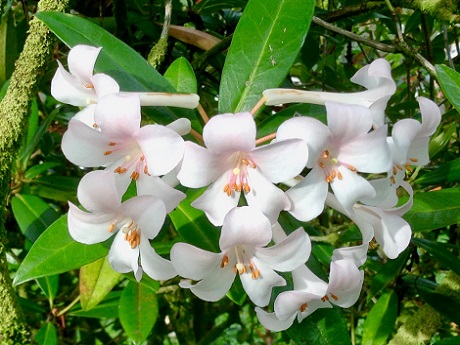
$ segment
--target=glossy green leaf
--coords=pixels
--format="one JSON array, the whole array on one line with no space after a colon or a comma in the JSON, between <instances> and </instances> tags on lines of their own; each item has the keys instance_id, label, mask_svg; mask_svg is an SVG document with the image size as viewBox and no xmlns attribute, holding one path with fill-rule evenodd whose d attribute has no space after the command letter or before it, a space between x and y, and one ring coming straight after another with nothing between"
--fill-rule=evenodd
<instances>
[{"instance_id":1,"label":"glossy green leaf","mask_svg":"<svg viewBox=\"0 0 460 345\"><path fill-rule=\"evenodd\" d=\"M59 275L50 275L52 276L47 276L35 279L43 292L49 300L51 306L53 305L53 301L57 294L59 286Z\"/></svg>"},{"instance_id":2,"label":"glossy green leaf","mask_svg":"<svg viewBox=\"0 0 460 345\"><path fill-rule=\"evenodd\" d=\"M454 70L444 65L436 65L435 67L440 85L445 95L452 105L460 112L460 92L459 94L460 86L460 74Z\"/></svg>"},{"instance_id":3,"label":"glossy green leaf","mask_svg":"<svg viewBox=\"0 0 460 345\"><path fill-rule=\"evenodd\" d=\"M387 340L394 328L398 312L398 299L396 293L392 290L385 293L378 299L377 303L373 306L365 320L363 327L362 345L383 345L387 344Z\"/></svg>"},{"instance_id":4,"label":"glossy green leaf","mask_svg":"<svg viewBox=\"0 0 460 345\"><path fill-rule=\"evenodd\" d=\"M413 238L411 241L419 247L423 248L428 252L445 267L451 270L460 275L460 258L448 250L448 246L444 243L435 242L426 239L418 238ZM458 247L456 248L457 252L460 248Z\"/></svg>"},{"instance_id":5,"label":"glossy green leaf","mask_svg":"<svg viewBox=\"0 0 460 345\"><path fill-rule=\"evenodd\" d=\"M395 259L389 259L372 278L367 296L367 302L371 301L373 297L380 293L382 291L393 281L397 278L401 271L404 267L407 261L410 250L410 247L404 251Z\"/></svg>"},{"instance_id":6,"label":"glossy green leaf","mask_svg":"<svg viewBox=\"0 0 460 345\"><path fill-rule=\"evenodd\" d=\"M68 232L67 225L67 217L65 214L52 224L35 242L19 268L14 279L14 286L36 278L62 273L85 265L107 255L109 249L103 244L85 245L72 239Z\"/></svg>"},{"instance_id":7,"label":"glossy green leaf","mask_svg":"<svg viewBox=\"0 0 460 345\"><path fill-rule=\"evenodd\" d=\"M186 193L188 197L181 202L169 215L173 223L175 228L180 235L182 239L188 243L206 250L217 252L220 251L218 246L219 234L218 230L208 220L203 212L197 209L193 208L190 204L193 200L197 198L200 191L196 190L190 190Z\"/></svg>"},{"instance_id":8,"label":"glossy green leaf","mask_svg":"<svg viewBox=\"0 0 460 345\"><path fill-rule=\"evenodd\" d=\"M416 181L418 184L429 185L442 185L446 183L452 183L450 182L460 181L460 158L458 158L441 165L435 169L419 177Z\"/></svg>"},{"instance_id":9,"label":"glossy green leaf","mask_svg":"<svg viewBox=\"0 0 460 345\"><path fill-rule=\"evenodd\" d=\"M77 304L68 314L74 316L94 318L105 318L109 319L118 318L118 310L120 302L121 291L111 291L106 297L103 301L96 306L90 310L81 310L81 304Z\"/></svg>"},{"instance_id":10,"label":"glossy green leaf","mask_svg":"<svg viewBox=\"0 0 460 345\"><path fill-rule=\"evenodd\" d=\"M202 15L211 14L215 13L223 9L228 9L238 7L243 7L247 4L247 0L203 0L199 2L197 0L197 5L194 6L194 11Z\"/></svg>"},{"instance_id":11,"label":"glossy green leaf","mask_svg":"<svg viewBox=\"0 0 460 345\"><path fill-rule=\"evenodd\" d=\"M156 294L150 289L140 284L130 281L129 282L123 291L120 299L119 312L120 321L125 331L130 338L137 343L142 343L147 337L155 324L158 314L158 304Z\"/></svg>"},{"instance_id":12,"label":"glossy green leaf","mask_svg":"<svg viewBox=\"0 0 460 345\"><path fill-rule=\"evenodd\" d=\"M90 310L100 303L112 289L120 280L121 274L113 270L106 257L82 267L81 266L79 278L79 286L82 309L85 310Z\"/></svg>"},{"instance_id":13,"label":"glossy green leaf","mask_svg":"<svg viewBox=\"0 0 460 345\"><path fill-rule=\"evenodd\" d=\"M17 194L11 199L12 210L15 218L22 232L31 242L35 242L40 235L59 217L59 214L52 208L45 201L38 197L33 195Z\"/></svg>"},{"instance_id":14,"label":"glossy green leaf","mask_svg":"<svg viewBox=\"0 0 460 345\"><path fill-rule=\"evenodd\" d=\"M234 281L230 289L227 294L226 294L229 299L238 305L242 305L246 299L247 295L245 291L241 282L240 278L237 276Z\"/></svg>"},{"instance_id":15,"label":"glossy green leaf","mask_svg":"<svg viewBox=\"0 0 460 345\"><path fill-rule=\"evenodd\" d=\"M460 304L457 298L451 296L447 296L443 294L436 292L428 292L420 291L419 293L423 300L426 302L437 311L448 319L448 320L457 324L460 324L460 314L459 312L460 308Z\"/></svg>"},{"instance_id":16,"label":"glossy green leaf","mask_svg":"<svg viewBox=\"0 0 460 345\"><path fill-rule=\"evenodd\" d=\"M451 189L446 189L422 193L416 193L414 196L414 203L411 209L404 217L406 221L408 221L411 226L413 231L426 231L441 228L450 225L460 223L460 188L449 188Z\"/></svg>"},{"instance_id":17,"label":"glossy green leaf","mask_svg":"<svg viewBox=\"0 0 460 345\"><path fill-rule=\"evenodd\" d=\"M429 144L429 156L432 157L434 156L448 145L456 136L457 124L454 122L449 125L443 129L443 131L439 134L432 138Z\"/></svg>"},{"instance_id":18,"label":"glossy green leaf","mask_svg":"<svg viewBox=\"0 0 460 345\"><path fill-rule=\"evenodd\" d=\"M250 0L246 7L235 31L222 73L220 88L219 105L219 113L233 113L251 110L262 96L263 89L278 87L285 78L297 56L309 28L315 4L314 0L280 0L276 1L256 0Z\"/></svg>"},{"instance_id":19,"label":"glossy green leaf","mask_svg":"<svg viewBox=\"0 0 460 345\"><path fill-rule=\"evenodd\" d=\"M197 86L197 82L194 71L191 65L186 58L180 57L173 62L168 68L164 75L164 76L169 82L178 92L183 93L197 93L198 90Z\"/></svg>"},{"instance_id":20,"label":"glossy green leaf","mask_svg":"<svg viewBox=\"0 0 460 345\"><path fill-rule=\"evenodd\" d=\"M61 163L59 162L43 162L45 163L37 164L32 166L28 169L25 172L24 176L28 179L33 179L40 175L45 173L54 168L61 165Z\"/></svg>"},{"instance_id":21,"label":"glossy green leaf","mask_svg":"<svg viewBox=\"0 0 460 345\"><path fill-rule=\"evenodd\" d=\"M41 327L38 331L35 336L35 341L40 345L56 345L58 344L58 340L57 331L55 327L52 323L48 322L46 324Z\"/></svg>"},{"instance_id":22,"label":"glossy green leaf","mask_svg":"<svg viewBox=\"0 0 460 345\"><path fill-rule=\"evenodd\" d=\"M57 37L70 47L80 44L85 44L103 48L98 57L95 68L97 72L109 74L119 83L122 91L133 91L176 92L164 77L160 74L141 56L133 49L99 26L83 18L76 16L59 12L40 12L34 15L41 20L55 33ZM193 111L178 108L156 107L150 107L142 109L153 119L160 124L166 124L175 120L180 117L188 117L194 124L198 123Z\"/></svg>"},{"instance_id":23,"label":"glossy green leaf","mask_svg":"<svg viewBox=\"0 0 460 345\"><path fill-rule=\"evenodd\" d=\"M319 309L303 320L300 324L295 321L293 325L286 332L290 337L298 345L351 345L351 342L347 325L341 309L336 307L329 309L330 308Z\"/></svg>"},{"instance_id":24,"label":"glossy green leaf","mask_svg":"<svg viewBox=\"0 0 460 345\"><path fill-rule=\"evenodd\" d=\"M460 340L458 336L457 337L453 337L439 341L433 344L436 345L458 345Z\"/></svg>"}]
</instances>

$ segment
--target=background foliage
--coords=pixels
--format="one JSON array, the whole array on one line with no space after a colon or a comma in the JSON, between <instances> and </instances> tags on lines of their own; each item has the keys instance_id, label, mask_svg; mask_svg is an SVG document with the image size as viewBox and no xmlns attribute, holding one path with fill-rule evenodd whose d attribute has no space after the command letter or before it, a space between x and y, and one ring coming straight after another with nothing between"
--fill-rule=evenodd
<instances>
[{"instance_id":1,"label":"background foliage","mask_svg":"<svg viewBox=\"0 0 460 345\"><path fill-rule=\"evenodd\" d=\"M7 224L7 241L9 269L14 279L21 306L35 342L43 344L129 344L133 342L153 344L424 344L455 344L459 333L460 287L459 233L460 205L459 111L460 107L458 63L459 41L458 35L459 7L454 1L401 1L316 1L315 7L302 0L265 1L259 0L173 0L167 46L156 47L161 58L156 70L147 65L144 60L161 37L165 11L165 2L149 0L75 1L70 7L73 16L56 13L37 14L60 39L33 99L20 150L13 165ZM430 145L431 164L412 173L410 181L416 191L413 208L405 217L414 231L412 243L397 259L387 260L377 248L370 250L365 269L364 291L357 303L349 309L320 310L286 332L270 333L259 325L252 306L238 285L231 290L229 296L216 303L206 303L177 286L178 278L160 284L144 276L140 284L135 283L131 274L121 275L113 271L105 260L109 244L86 246L72 241L66 229L67 200L76 202L76 186L84 171L66 161L60 150L60 142L68 121L78 109L57 103L50 95L50 82L59 60L65 63L68 47L79 43L105 46L96 65L97 72L105 72L117 79L123 90L141 90L198 92L208 114L251 109L263 90L254 82L266 79L277 85L302 89L347 92L361 90L348 80L360 67L381 56L390 61L398 88L396 94L390 99L386 114L390 124L399 119L419 116L415 96L429 97L441 106L444 113L442 123ZM308 224L301 224L313 239L313 254L307 265L321 277L327 269L333 248L353 243L360 238L356 227L340 215L329 210ZM158 253L167 254L175 241L183 240L209 250L216 250L218 235L202 213L184 202L171 214L160 235L153 244ZM16 60L23 46L30 18L36 8L36 2L20 2L6 1L0 27L0 99L4 94ZM304 105L288 107L265 107L257 116L259 137L275 131L280 122L298 112L324 119L325 111L321 106ZM202 125L196 112L174 108L145 108L144 121L166 123L183 115L191 119L194 129L200 132ZM281 222L286 231L296 229L299 223L287 214L282 214ZM296 20L296 32L283 37L283 23ZM265 18L270 34L266 35L254 19ZM290 17L297 11L304 21ZM254 59L261 62L255 66L246 63Z\"/></svg>"}]
</instances>

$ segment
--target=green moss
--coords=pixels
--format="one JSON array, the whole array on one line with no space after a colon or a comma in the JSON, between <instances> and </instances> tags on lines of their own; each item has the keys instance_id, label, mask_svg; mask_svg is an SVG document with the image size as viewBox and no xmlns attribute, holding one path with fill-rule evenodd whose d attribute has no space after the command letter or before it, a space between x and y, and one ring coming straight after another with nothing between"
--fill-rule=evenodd
<instances>
[{"instance_id":1,"label":"green moss","mask_svg":"<svg viewBox=\"0 0 460 345\"><path fill-rule=\"evenodd\" d=\"M155 68L157 68L161 63L163 61L166 54L168 44L167 41L167 37L162 37L157 43L151 50L149 54L147 59L150 64Z\"/></svg>"}]
</instances>

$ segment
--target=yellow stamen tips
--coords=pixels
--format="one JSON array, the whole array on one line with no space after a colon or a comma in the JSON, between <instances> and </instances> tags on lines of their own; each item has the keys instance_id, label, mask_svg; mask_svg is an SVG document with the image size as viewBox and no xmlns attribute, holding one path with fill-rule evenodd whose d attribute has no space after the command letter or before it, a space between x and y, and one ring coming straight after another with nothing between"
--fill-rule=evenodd
<instances>
[{"instance_id":1,"label":"yellow stamen tips","mask_svg":"<svg viewBox=\"0 0 460 345\"><path fill-rule=\"evenodd\" d=\"M231 195L232 191L231 186L230 188L229 184L226 184L223 189L224 192L229 196Z\"/></svg>"},{"instance_id":2,"label":"yellow stamen tips","mask_svg":"<svg viewBox=\"0 0 460 345\"><path fill-rule=\"evenodd\" d=\"M243 185L243 189L245 193L249 193L251 190L251 189L248 183L246 183Z\"/></svg>"},{"instance_id":3,"label":"yellow stamen tips","mask_svg":"<svg viewBox=\"0 0 460 345\"><path fill-rule=\"evenodd\" d=\"M260 271L256 269L257 270L252 271L251 274L252 279L255 280L259 278L260 276Z\"/></svg>"},{"instance_id":4,"label":"yellow stamen tips","mask_svg":"<svg viewBox=\"0 0 460 345\"><path fill-rule=\"evenodd\" d=\"M242 185L240 184L234 184L233 189L237 192L241 192L242 188Z\"/></svg>"},{"instance_id":5,"label":"yellow stamen tips","mask_svg":"<svg viewBox=\"0 0 460 345\"><path fill-rule=\"evenodd\" d=\"M118 143L114 142L108 142L108 145L110 146L114 146Z\"/></svg>"},{"instance_id":6,"label":"yellow stamen tips","mask_svg":"<svg viewBox=\"0 0 460 345\"><path fill-rule=\"evenodd\" d=\"M319 166L323 169L325 169L326 166L325 165L323 162L319 162Z\"/></svg>"},{"instance_id":7,"label":"yellow stamen tips","mask_svg":"<svg viewBox=\"0 0 460 345\"><path fill-rule=\"evenodd\" d=\"M123 168L119 166L120 167L117 167L114 171L115 173L122 174L128 170L125 168Z\"/></svg>"},{"instance_id":8,"label":"yellow stamen tips","mask_svg":"<svg viewBox=\"0 0 460 345\"><path fill-rule=\"evenodd\" d=\"M321 154L322 158L327 159L329 156L329 152L330 151L326 150Z\"/></svg>"},{"instance_id":9,"label":"yellow stamen tips","mask_svg":"<svg viewBox=\"0 0 460 345\"><path fill-rule=\"evenodd\" d=\"M391 176L390 179L393 185L394 183L395 185L396 181L394 176Z\"/></svg>"},{"instance_id":10,"label":"yellow stamen tips","mask_svg":"<svg viewBox=\"0 0 460 345\"><path fill-rule=\"evenodd\" d=\"M86 84L85 87L89 89L90 89L94 88L93 84Z\"/></svg>"},{"instance_id":11,"label":"yellow stamen tips","mask_svg":"<svg viewBox=\"0 0 460 345\"><path fill-rule=\"evenodd\" d=\"M150 175L148 172L148 167L149 166L145 165L143 170L144 172L144 174L149 175Z\"/></svg>"},{"instance_id":12,"label":"yellow stamen tips","mask_svg":"<svg viewBox=\"0 0 460 345\"><path fill-rule=\"evenodd\" d=\"M409 158L410 161L415 163L419 161L418 160L417 158Z\"/></svg>"},{"instance_id":13,"label":"yellow stamen tips","mask_svg":"<svg viewBox=\"0 0 460 345\"><path fill-rule=\"evenodd\" d=\"M130 178L133 180L137 181L139 177L140 174L136 171L135 171L131 174Z\"/></svg>"},{"instance_id":14,"label":"yellow stamen tips","mask_svg":"<svg viewBox=\"0 0 460 345\"><path fill-rule=\"evenodd\" d=\"M141 161L144 161L145 159L144 155L143 157L142 155L140 158Z\"/></svg>"},{"instance_id":15,"label":"yellow stamen tips","mask_svg":"<svg viewBox=\"0 0 460 345\"><path fill-rule=\"evenodd\" d=\"M240 171L240 169L238 168L234 168L233 171L232 171L234 175L239 175Z\"/></svg>"},{"instance_id":16,"label":"yellow stamen tips","mask_svg":"<svg viewBox=\"0 0 460 345\"><path fill-rule=\"evenodd\" d=\"M253 161L245 159L244 157L241 161L244 165L249 166L252 168L256 168L257 166Z\"/></svg>"},{"instance_id":17,"label":"yellow stamen tips","mask_svg":"<svg viewBox=\"0 0 460 345\"><path fill-rule=\"evenodd\" d=\"M337 174L338 179L341 180L343 179L343 177L340 171L338 171Z\"/></svg>"},{"instance_id":18,"label":"yellow stamen tips","mask_svg":"<svg viewBox=\"0 0 460 345\"><path fill-rule=\"evenodd\" d=\"M410 164L409 163L405 164L406 171L407 169L409 172L413 172L413 170Z\"/></svg>"},{"instance_id":19,"label":"yellow stamen tips","mask_svg":"<svg viewBox=\"0 0 460 345\"><path fill-rule=\"evenodd\" d=\"M229 261L228 256L226 253L222 259L220 266L222 268L226 267L227 266Z\"/></svg>"},{"instance_id":20,"label":"yellow stamen tips","mask_svg":"<svg viewBox=\"0 0 460 345\"><path fill-rule=\"evenodd\" d=\"M307 303L305 303L301 305L299 309L300 312L304 312L307 308Z\"/></svg>"},{"instance_id":21,"label":"yellow stamen tips","mask_svg":"<svg viewBox=\"0 0 460 345\"><path fill-rule=\"evenodd\" d=\"M108 229L109 232L113 232L115 228L115 225L113 224L111 224Z\"/></svg>"},{"instance_id":22,"label":"yellow stamen tips","mask_svg":"<svg viewBox=\"0 0 460 345\"><path fill-rule=\"evenodd\" d=\"M326 295L321 298L322 302L324 302L329 301L329 297Z\"/></svg>"},{"instance_id":23,"label":"yellow stamen tips","mask_svg":"<svg viewBox=\"0 0 460 345\"><path fill-rule=\"evenodd\" d=\"M339 298L335 295L331 293L330 292L331 297L336 301L338 301Z\"/></svg>"},{"instance_id":24,"label":"yellow stamen tips","mask_svg":"<svg viewBox=\"0 0 460 345\"><path fill-rule=\"evenodd\" d=\"M237 271L240 275L247 272L247 270L245 266L241 263L237 263L235 266L235 267Z\"/></svg>"},{"instance_id":25,"label":"yellow stamen tips","mask_svg":"<svg viewBox=\"0 0 460 345\"><path fill-rule=\"evenodd\" d=\"M113 151L112 151L108 150L110 151L105 151L104 154L105 156L109 155L113 153Z\"/></svg>"},{"instance_id":26,"label":"yellow stamen tips","mask_svg":"<svg viewBox=\"0 0 460 345\"><path fill-rule=\"evenodd\" d=\"M394 165L392 169L393 175L396 175L397 173L397 169Z\"/></svg>"},{"instance_id":27,"label":"yellow stamen tips","mask_svg":"<svg viewBox=\"0 0 460 345\"><path fill-rule=\"evenodd\" d=\"M91 126L96 129L98 128L98 125L95 123Z\"/></svg>"},{"instance_id":28,"label":"yellow stamen tips","mask_svg":"<svg viewBox=\"0 0 460 345\"><path fill-rule=\"evenodd\" d=\"M403 170L402 166L398 164L397 166L396 164L397 169L402 171Z\"/></svg>"}]
</instances>

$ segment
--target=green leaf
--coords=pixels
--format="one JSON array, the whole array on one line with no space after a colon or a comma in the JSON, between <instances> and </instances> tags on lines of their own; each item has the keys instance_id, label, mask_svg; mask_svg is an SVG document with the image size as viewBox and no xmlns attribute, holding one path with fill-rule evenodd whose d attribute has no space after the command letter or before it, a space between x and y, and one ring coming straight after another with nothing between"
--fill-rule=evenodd
<instances>
[{"instance_id":1,"label":"green leaf","mask_svg":"<svg viewBox=\"0 0 460 345\"><path fill-rule=\"evenodd\" d=\"M240 279L239 276L237 276L227 294L227 297L232 301L238 305L242 305L246 299L247 295L243 287Z\"/></svg>"},{"instance_id":2,"label":"green leaf","mask_svg":"<svg viewBox=\"0 0 460 345\"><path fill-rule=\"evenodd\" d=\"M367 302L371 301L374 296L375 296L385 289L390 283L396 279L405 265L407 261L410 250L410 247L404 251L395 259L389 259L380 269L374 276L370 284L369 289L367 296Z\"/></svg>"},{"instance_id":3,"label":"green leaf","mask_svg":"<svg viewBox=\"0 0 460 345\"><path fill-rule=\"evenodd\" d=\"M256 0L249 0L235 31L222 73L219 101L219 113L229 113L247 111L251 110L262 96L262 90L279 86L286 76L299 52L310 25L315 3L313 0L280 0L276 1Z\"/></svg>"},{"instance_id":4,"label":"green leaf","mask_svg":"<svg viewBox=\"0 0 460 345\"><path fill-rule=\"evenodd\" d=\"M194 71L191 65L186 58L180 57L173 62L168 68L164 75L164 76L178 92L185 93L197 93L198 89L197 82Z\"/></svg>"},{"instance_id":5,"label":"green leaf","mask_svg":"<svg viewBox=\"0 0 460 345\"><path fill-rule=\"evenodd\" d=\"M81 266L79 278L79 286L82 309L85 310L90 310L100 303L112 289L120 280L121 274L113 270L106 257L82 267Z\"/></svg>"},{"instance_id":6,"label":"green leaf","mask_svg":"<svg viewBox=\"0 0 460 345\"><path fill-rule=\"evenodd\" d=\"M223 9L227 9L234 8L243 7L247 4L247 0L203 0L194 7L194 11L199 14L204 15L208 14L213 14Z\"/></svg>"},{"instance_id":7,"label":"green leaf","mask_svg":"<svg viewBox=\"0 0 460 345\"><path fill-rule=\"evenodd\" d=\"M433 308L452 322L460 325L460 314L459 312L460 308L460 304L458 299L440 293L434 292L430 292L418 291L423 300L427 302Z\"/></svg>"},{"instance_id":8,"label":"green leaf","mask_svg":"<svg viewBox=\"0 0 460 345\"><path fill-rule=\"evenodd\" d=\"M410 211L404 215L404 219L410 223L413 232L431 230L441 228L450 225L460 223L460 188L449 188L451 189L446 189L422 193L416 193L414 196L414 203Z\"/></svg>"},{"instance_id":9,"label":"green leaf","mask_svg":"<svg viewBox=\"0 0 460 345\"><path fill-rule=\"evenodd\" d=\"M210 223L205 214L201 211L192 207L190 204L193 200L197 198L201 190L189 190L187 193L187 198L182 201L169 215L173 223L175 228L185 242L209 251L219 252L218 242L219 238L219 231Z\"/></svg>"},{"instance_id":10,"label":"green leaf","mask_svg":"<svg viewBox=\"0 0 460 345\"><path fill-rule=\"evenodd\" d=\"M107 255L108 249L101 243L92 245L88 245L77 242L71 238L68 232L67 225L67 217L65 214L52 224L35 242L19 268L14 279L14 285L18 285L27 281L41 277L55 274L59 274L85 265Z\"/></svg>"},{"instance_id":11,"label":"green leaf","mask_svg":"<svg viewBox=\"0 0 460 345\"><path fill-rule=\"evenodd\" d=\"M57 331L55 327L52 323L48 322L46 324L41 327L38 331L35 336L35 341L40 345L56 345L58 344L58 340Z\"/></svg>"},{"instance_id":12,"label":"green leaf","mask_svg":"<svg viewBox=\"0 0 460 345\"><path fill-rule=\"evenodd\" d=\"M94 318L105 318L109 319L118 318L118 310L120 302L121 291L111 291L106 297L103 301L96 306L90 310L82 310L80 304L78 304L67 314L74 316Z\"/></svg>"},{"instance_id":13,"label":"green leaf","mask_svg":"<svg viewBox=\"0 0 460 345\"><path fill-rule=\"evenodd\" d=\"M59 217L59 214L44 201L35 195L17 194L11 199L12 210L15 218L22 232L31 242L35 242L40 235Z\"/></svg>"},{"instance_id":14,"label":"green leaf","mask_svg":"<svg viewBox=\"0 0 460 345\"><path fill-rule=\"evenodd\" d=\"M334 307L330 309L329 308L319 309L305 319L300 324L295 322L286 332L290 337L298 345L351 345L351 342L346 322L341 309Z\"/></svg>"},{"instance_id":15,"label":"green leaf","mask_svg":"<svg viewBox=\"0 0 460 345\"><path fill-rule=\"evenodd\" d=\"M158 314L158 304L156 294L150 289L140 284L129 281L127 285L123 291L120 299L119 312L120 321L128 336L137 343L142 343L147 337L155 324Z\"/></svg>"},{"instance_id":16,"label":"green leaf","mask_svg":"<svg viewBox=\"0 0 460 345\"><path fill-rule=\"evenodd\" d=\"M398 312L398 301L397 296L393 290L385 293L378 299L377 303L373 306L365 320L363 327L362 345L383 345L387 344L387 340L394 328Z\"/></svg>"},{"instance_id":17,"label":"green leaf","mask_svg":"<svg viewBox=\"0 0 460 345\"><path fill-rule=\"evenodd\" d=\"M449 269L460 275L460 259L455 255L449 251L447 245L444 243L434 242L426 239L418 238L413 238L411 241L419 247L423 248L428 252L444 266Z\"/></svg>"},{"instance_id":18,"label":"green leaf","mask_svg":"<svg viewBox=\"0 0 460 345\"><path fill-rule=\"evenodd\" d=\"M460 180L460 158L457 158L442 165L418 178L417 177L416 183L426 185L443 185L447 183L458 181Z\"/></svg>"},{"instance_id":19,"label":"green leaf","mask_svg":"<svg viewBox=\"0 0 460 345\"><path fill-rule=\"evenodd\" d=\"M50 305L52 306L53 305L53 301L57 294L59 286L59 275L50 275L52 276L40 277L42 278L37 278L37 282L43 292L50 301Z\"/></svg>"},{"instance_id":20,"label":"green leaf","mask_svg":"<svg viewBox=\"0 0 460 345\"><path fill-rule=\"evenodd\" d=\"M32 166L28 169L25 172L24 177L28 179L33 179L42 174L47 172L51 169L55 167L59 166L62 164L59 162L45 162L43 163L37 164Z\"/></svg>"},{"instance_id":21,"label":"green leaf","mask_svg":"<svg viewBox=\"0 0 460 345\"><path fill-rule=\"evenodd\" d=\"M444 128L440 134L435 137L432 137L432 138L429 144L429 156L432 157L442 150L445 147L456 137L457 126L456 122L449 124L446 128Z\"/></svg>"},{"instance_id":22,"label":"green leaf","mask_svg":"<svg viewBox=\"0 0 460 345\"><path fill-rule=\"evenodd\" d=\"M113 77L119 84L123 91L149 92L176 92L164 77L160 74L141 56L129 46L99 26L83 18L59 12L40 12L34 15L41 20L55 33L57 37L70 47L80 44L85 44L103 48L98 57L95 68L97 72L105 73ZM181 117L188 117L195 125L199 123L193 111L178 108L156 107L142 108L152 119L161 124L167 124Z\"/></svg>"},{"instance_id":23,"label":"green leaf","mask_svg":"<svg viewBox=\"0 0 460 345\"><path fill-rule=\"evenodd\" d=\"M456 108L459 113L460 111L460 92L459 94L460 86L460 74L454 70L444 65L436 65L435 67L440 85L445 95L452 105Z\"/></svg>"},{"instance_id":24,"label":"green leaf","mask_svg":"<svg viewBox=\"0 0 460 345\"><path fill-rule=\"evenodd\" d=\"M458 345L459 341L459 337L457 336L458 337L454 337L442 340L435 343L433 344L436 345Z\"/></svg>"}]
</instances>

